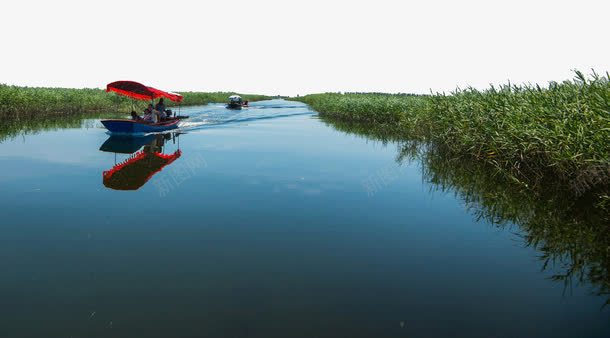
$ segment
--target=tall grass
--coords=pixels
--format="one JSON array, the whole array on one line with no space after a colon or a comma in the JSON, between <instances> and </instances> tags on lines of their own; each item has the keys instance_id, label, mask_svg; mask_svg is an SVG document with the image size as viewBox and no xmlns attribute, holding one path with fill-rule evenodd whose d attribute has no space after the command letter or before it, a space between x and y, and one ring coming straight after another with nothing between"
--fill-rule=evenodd
<instances>
[{"instance_id":1,"label":"tall grass","mask_svg":"<svg viewBox=\"0 0 610 338\"><path fill-rule=\"evenodd\" d=\"M78 126L84 118L111 117L118 117L127 113L133 109L142 110L148 102L137 101L100 89L83 89L43 88L10 86L0 84L0 141L20 134L56 128ZM212 102L225 102L229 96L238 93L228 92L215 92L211 93L199 92L183 92L184 99L181 105L202 105ZM260 95L239 94L246 100L252 101L263 100L271 97ZM173 102L166 100L169 107L176 106Z\"/></svg>"},{"instance_id":2,"label":"tall grass","mask_svg":"<svg viewBox=\"0 0 610 338\"><path fill-rule=\"evenodd\" d=\"M128 108L129 100L116 95L107 93L100 89L76 89L54 88L41 88L0 85L0 116L4 118L9 118L16 115L27 115L66 114L88 112L93 112L119 110Z\"/></svg>"},{"instance_id":3,"label":"tall grass","mask_svg":"<svg viewBox=\"0 0 610 338\"><path fill-rule=\"evenodd\" d=\"M551 278L565 283L586 282L596 286L595 293L605 296L610 305L610 191L610 76L593 74L588 77L577 71L574 79L541 87L537 85L506 85L481 91L471 88L450 93L422 96L365 94L317 94L293 99L307 103L321 114L323 120L340 130L387 142L398 142L402 146L396 161L417 158L422 167L424 179L439 189L455 192L478 218L500 226L517 225L525 243L542 253L543 268L553 267L558 272Z\"/></svg>"},{"instance_id":4,"label":"tall grass","mask_svg":"<svg viewBox=\"0 0 610 338\"><path fill-rule=\"evenodd\" d=\"M257 94L242 94L234 92L179 92L184 97L182 105L200 105L209 103L214 102L218 103L223 102L227 102L229 96L234 95L240 95L243 99L252 102L258 101L267 100L271 99L273 97ZM175 106L176 104L167 100L168 106Z\"/></svg>"},{"instance_id":5,"label":"tall grass","mask_svg":"<svg viewBox=\"0 0 610 338\"><path fill-rule=\"evenodd\" d=\"M133 100L113 93L108 93L101 89L78 89L21 87L4 85L0 84L0 119L10 119L19 116L45 116L57 114L66 114L96 112L129 112L132 108ZM201 105L213 102L225 102L229 96L238 93L228 92L215 92L211 93L199 92L182 92L184 99L181 105ZM237 94L242 96L245 100L254 101L268 99L268 96L257 95ZM176 106L173 102L167 100L167 106ZM135 104L143 106L145 103L140 102Z\"/></svg>"},{"instance_id":6,"label":"tall grass","mask_svg":"<svg viewBox=\"0 0 610 338\"><path fill-rule=\"evenodd\" d=\"M471 156L490 163L506 172L515 180L535 182L537 178L550 175L562 180L573 180L579 177L586 177L590 172L610 174L610 75L600 76L594 73L588 77L577 71L574 79L560 83L553 82L544 88L537 85L515 85L509 84L481 91L473 88L455 91L449 95L441 94L422 96L368 94L316 94L292 99L306 103L326 117L337 120L362 122L396 132L405 138L441 144L454 154Z\"/></svg>"},{"instance_id":7,"label":"tall grass","mask_svg":"<svg viewBox=\"0 0 610 338\"><path fill-rule=\"evenodd\" d=\"M606 298L606 304L610 305L610 224L610 215L607 208L599 205L599 197L610 188L610 182L601 183L580 195L575 195L570 187L558 184L552 179L547 179L534 186L521 186L502 174L502 170L490 163L466 156L458 156L448 147L423 141L404 140L402 135L383 128L357 122L346 122L322 116L323 121L339 130L386 143L392 142L398 145L396 161L400 163L416 160L421 167L423 179L434 189L454 193L463 203L477 220L482 220L501 228L509 228L516 231L524 244L538 250L543 268L553 272L550 278L569 286L573 283L590 283L595 293Z\"/></svg>"}]
</instances>

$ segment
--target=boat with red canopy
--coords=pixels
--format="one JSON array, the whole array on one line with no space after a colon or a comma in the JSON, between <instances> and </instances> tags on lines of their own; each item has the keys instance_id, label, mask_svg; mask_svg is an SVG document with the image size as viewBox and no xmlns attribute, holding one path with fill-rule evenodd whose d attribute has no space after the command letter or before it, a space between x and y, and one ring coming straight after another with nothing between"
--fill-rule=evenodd
<instances>
[{"instance_id":1,"label":"boat with red canopy","mask_svg":"<svg viewBox=\"0 0 610 338\"><path fill-rule=\"evenodd\" d=\"M177 128L180 120L189 116L177 116L169 117L156 123L148 123L140 120L122 119L109 119L101 120L101 122L111 133L132 134L143 134L156 132L160 132ZM183 96L179 94L160 90L155 88L146 86L140 83L132 81L116 81L107 85L106 92L112 92L138 100L151 100L151 102L158 98L166 98L178 103L183 100Z\"/></svg>"}]
</instances>

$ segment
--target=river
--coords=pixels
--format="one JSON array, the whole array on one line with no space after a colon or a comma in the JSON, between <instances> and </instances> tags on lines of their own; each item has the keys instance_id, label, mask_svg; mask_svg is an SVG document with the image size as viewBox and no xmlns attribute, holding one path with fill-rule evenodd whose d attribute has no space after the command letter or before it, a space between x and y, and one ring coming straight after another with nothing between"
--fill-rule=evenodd
<instances>
[{"instance_id":1,"label":"river","mask_svg":"<svg viewBox=\"0 0 610 338\"><path fill-rule=\"evenodd\" d=\"M556 337L610 337L610 313L599 285L607 282L580 276L573 263L551 240L536 232L539 210L549 210L545 220L562 211L553 205L535 206L507 197L512 217L498 212L498 201L507 190L472 170L443 160L406 155L408 144L374 139L321 119L302 103L277 100L251 103L251 108L232 112L219 104L182 108L180 113L190 115L177 133L133 139L110 137L96 119L87 119L71 126L11 135L0 142L0 201L2 216L0 228L0 337ZM565 239L566 253L579 245Z\"/></svg>"}]
</instances>

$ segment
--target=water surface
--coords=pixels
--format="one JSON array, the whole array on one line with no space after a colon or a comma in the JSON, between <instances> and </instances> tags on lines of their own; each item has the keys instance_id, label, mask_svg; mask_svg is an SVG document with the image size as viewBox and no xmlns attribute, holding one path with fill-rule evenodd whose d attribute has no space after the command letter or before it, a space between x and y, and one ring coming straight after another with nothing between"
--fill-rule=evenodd
<instances>
[{"instance_id":1,"label":"water surface","mask_svg":"<svg viewBox=\"0 0 610 338\"><path fill-rule=\"evenodd\" d=\"M180 134L154 135L137 140L110 138L97 120L5 139L0 145L2 223L0 227L0 337L553 337L609 337L610 319L605 297L596 295L599 288L588 280L568 282L551 278L565 271L562 261L543 268L542 252L526 242L527 231L510 221L496 222L481 216L461 193L432 180L422 160L400 161L401 145L377 141L333 128L302 104L278 100L253 103L243 111L230 111L219 105L182 108L182 113L192 116L181 126Z\"/></svg>"}]
</instances>

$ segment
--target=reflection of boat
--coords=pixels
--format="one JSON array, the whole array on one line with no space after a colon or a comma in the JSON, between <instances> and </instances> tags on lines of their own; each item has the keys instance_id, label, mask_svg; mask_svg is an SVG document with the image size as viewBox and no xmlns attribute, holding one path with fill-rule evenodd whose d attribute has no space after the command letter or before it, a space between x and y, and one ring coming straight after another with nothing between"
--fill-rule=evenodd
<instances>
[{"instance_id":1,"label":"reflection of boat","mask_svg":"<svg viewBox=\"0 0 610 338\"><path fill-rule=\"evenodd\" d=\"M156 134L140 138L134 138L122 136L112 136L108 138L100 148L101 151L132 154L129 158L115 165L110 169L103 172L103 182L104 186L116 190L136 190L143 186L149 179L166 166L172 163L181 156L181 149L169 154L163 153L163 148L166 140L171 138L172 134Z\"/></svg>"},{"instance_id":2,"label":"reflection of boat","mask_svg":"<svg viewBox=\"0 0 610 338\"><path fill-rule=\"evenodd\" d=\"M233 95L229 97L229 101L226 107L226 108L231 109L236 109L238 110L242 108L242 99L240 96L236 95Z\"/></svg>"},{"instance_id":3,"label":"reflection of boat","mask_svg":"<svg viewBox=\"0 0 610 338\"><path fill-rule=\"evenodd\" d=\"M145 136L141 137L132 137L120 135L112 135L101 145L100 150L101 151L117 153L128 154L134 153L144 146L150 144L159 136L155 134Z\"/></svg>"},{"instance_id":4,"label":"reflection of boat","mask_svg":"<svg viewBox=\"0 0 610 338\"><path fill-rule=\"evenodd\" d=\"M100 121L111 133L128 133L126 134L142 133L161 132L177 128L180 119L187 118L184 116L178 116L174 117L169 117L164 120L157 123L148 123L141 121L137 121L129 119L109 119ZM129 81L117 81L107 85L106 91L110 91L139 100L151 100L151 104L157 98L167 98L175 102L182 102L183 96L179 94L167 92L143 85L137 82Z\"/></svg>"}]
</instances>

